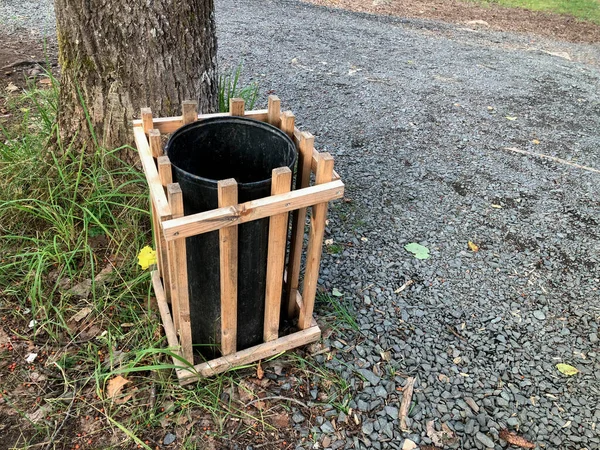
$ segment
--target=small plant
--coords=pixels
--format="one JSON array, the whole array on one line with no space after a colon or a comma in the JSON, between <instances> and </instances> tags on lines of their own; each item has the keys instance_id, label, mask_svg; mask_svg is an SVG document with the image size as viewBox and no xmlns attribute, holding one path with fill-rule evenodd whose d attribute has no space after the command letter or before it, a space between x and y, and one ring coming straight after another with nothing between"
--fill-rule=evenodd
<instances>
[{"instance_id":1,"label":"small plant","mask_svg":"<svg viewBox=\"0 0 600 450\"><path fill-rule=\"evenodd\" d=\"M329 308L331 312L330 312L324 316L332 323L331 325L336 328L343 324L347 327L355 331L359 331L359 326L350 310L349 306L343 296L344 295L337 296L333 296L327 293L321 293L323 292L317 294L316 301L322 305Z\"/></svg>"},{"instance_id":2,"label":"small plant","mask_svg":"<svg viewBox=\"0 0 600 450\"><path fill-rule=\"evenodd\" d=\"M229 112L229 99L234 98L243 98L245 102L245 106L246 110L250 110L254 108L255 103L258 96L259 88L258 83L254 82L244 86L240 86L240 78L242 70L242 64L239 64L236 69L224 74L220 74L218 80L218 92L219 112Z\"/></svg>"},{"instance_id":3,"label":"small plant","mask_svg":"<svg viewBox=\"0 0 600 450\"><path fill-rule=\"evenodd\" d=\"M339 244L332 244L327 246L327 252L330 254L340 254L342 253L344 249L343 245Z\"/></svg>"}]
</instances>

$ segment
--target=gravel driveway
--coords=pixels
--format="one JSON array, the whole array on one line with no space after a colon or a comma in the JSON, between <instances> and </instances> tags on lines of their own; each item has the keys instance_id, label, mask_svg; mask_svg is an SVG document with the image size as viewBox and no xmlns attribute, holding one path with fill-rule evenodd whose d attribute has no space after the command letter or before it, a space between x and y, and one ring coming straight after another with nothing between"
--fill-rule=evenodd
<instances>
[{"instance_id":1,"label":"gravel driveway","mask_svg":"<svg viewBox=\"0 0 600 450\"><path fill-rule=\"evenodd\" d=\"M533 49L530 37L490 32L475 32L435 22L393 19L315 7L293 1L217 1L221 66L244 62L244 73L259 81L263 91L272 89L295 114L303 127L316 135L317 148L333 153L352 202L333 206L328 237L344 247L343 253L326 255L322 267L322 285L329 291L336 287L353 307L361 333L335 331L324 344L338 350L333 361L318 361L341 372L353 387L352 407L360 412L362 430L353 438L334 433L327 417L312 436L329 435L332 448L402 448L404 437L420 444L431 444L425 424L432 420L437 431L444 422L460 437L452 448L476 449L507 446L497 435L506 427L549 449L600 449L597 424L600 420L600 373L598 331L600 312L600 173L510 152L507 147L548 154L600 169L598 69ZM397 411L406 374L417 378L409 433L399 431ZM432 258L418 261L402 247L413 241L429 247ZM597 54L598 47L555 43L570 55ZM568 378L557 371L556 363L570 363L581 372ZM468 249L469 240L481 247L477 254ZM410 279L414 284L395 294Z\"/></svg>"},{"instance_id":2,"label":"gravel driveway","mask_svg":"<svg viewBox=\"0 0 600 450\"><path fill-rule=\"evenodd\" d=\"M318 148L332 153L347 187L348 202L333 205L328 237L344 251L324 255L321 284L327 291L340 290L361 331L337 326L323 344L337 351L332 361L317 355L317 361L340 372L351 386L351 406L361 421L356 433L345 432L346 415L335 412L317 418L311 431L304 428L303 417L293 416L300 433L332 448L402 448L406 437L420 445L432 444L425 427L430 420L437 431L444 423L459 437L445 447L466 449L505 448L498 432L506 427L547 449L600 449L600 373L598 331L600 315L600 173L506 150L506 146L555 156L600 170L598 68L542 52L541 48L557 48L580 60L598 58L599 47L549 42L532 46L532 38L496 32L474 31L436 22L395 19L331 10L285 0L216 0L221 68L244 62L244 76L259 81L264 95L272 89L295 114L301 127L314 133ZM417 379L407 432L401 431L396 416L407 375ZM34 11L30 3L1 0L0 13L7 22L6 11ZM430 248L431 259L417 260L403 248L412 241ZM53 20L50 13L22 25L51 31ZM560 374L555 364L569 363L581 371L571 378ZM476 253L468 249L469 240L480 247Z\"/></svg>"}]
</instances>

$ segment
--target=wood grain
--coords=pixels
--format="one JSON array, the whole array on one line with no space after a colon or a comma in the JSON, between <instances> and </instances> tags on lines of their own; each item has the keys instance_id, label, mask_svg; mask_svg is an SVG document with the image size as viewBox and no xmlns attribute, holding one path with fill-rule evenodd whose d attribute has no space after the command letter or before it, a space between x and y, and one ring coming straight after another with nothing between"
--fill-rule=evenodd
<instances>
[{"instance_id":1,"label":"wood grain","mask_svg":"<svg viewBox=\"0 0 600 450\"><path fill-rule=\"evenodd\" d=\"M282 299L283 278L288 227L288 213L284 212L270 217L269 224L268 253L266 279L264 326L264 341L267 342L278 338L280 314ZM272 178L271 195L283 194L290 191L292 180L292 171L287 167L283 167L272 170Z\"/></svg>"},{"instance_id":2,"label":"wood grain","mask_svg":"<svg viewBox=\"0 0 600 450\"><path fill-rule=\"evenodd\" d=\"M326 202L343 197L344 191L344 184L340 180L293 191L285 194L281 194L247 202L233 206L221 208L215 210L193 214L177 219L172 219L163 223L164 236L167 241L196 235L220 229L229 226L236 225L320 203Z\"/></svg>"},{"instance_id":3,"label":"wood grain","mask_svg":"<svg viewBox=\"0 0 600 450\"><path fill-rule=\"evenodd\" d=\"M313 206L307 251L306 262L302 295L303 301L303 306L300 312L298 323L298 328L303 329L310 327L311 325L317 286L326 220L327 215L328 203L324 202ZM330 182L333 175L333 167L334 161L332 156L328 153L321 153L318 158L317 171L315 181L317 185Z\"/></svg>"},{"instance_id":4,"label":"wood grain","mask_svg":"<svg viewBox=\"0 0 600 450\"><path fill-rule=\"evenodd\" d=\"M219 229L221 309L221 351L224 356L236 352L237 332L238 272L238 226ZM238 186L234 178L218 181L218 206L223 207L238 204Z\"/></svg>"}]
</instances>

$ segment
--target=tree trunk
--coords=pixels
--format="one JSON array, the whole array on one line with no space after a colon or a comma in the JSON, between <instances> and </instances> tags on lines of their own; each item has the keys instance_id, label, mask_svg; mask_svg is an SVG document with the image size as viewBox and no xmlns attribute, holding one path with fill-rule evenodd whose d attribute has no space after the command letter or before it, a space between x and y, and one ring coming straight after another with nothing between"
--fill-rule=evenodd
<instances>
[{"instance_id":1,"label":"tree trunk","mask_svg":"<svg viewBox=\"0 0 600 450\"><path fill-rule=\"evenodd\" d=\"M60 65L62 70L58 117L61 139L64 147L70 143L90 149L94 143L109 150L132 142L131 120L139 115L140 107L151 107L154 117L180 115L182 99L197 99L201 112L214 112L217 106L216 43L213 0L55 0Z\"/></svg>"}]
</instances>

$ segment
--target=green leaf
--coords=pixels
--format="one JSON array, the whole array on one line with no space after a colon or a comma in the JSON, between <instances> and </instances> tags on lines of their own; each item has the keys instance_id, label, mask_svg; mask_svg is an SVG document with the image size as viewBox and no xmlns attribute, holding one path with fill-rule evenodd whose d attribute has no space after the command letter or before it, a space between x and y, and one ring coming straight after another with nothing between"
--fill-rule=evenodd
<instances>
[{"instance_id":1,"label":"green leaf","mask_svg":"<svg viewBox=\"0 0 600 450\"><path fill-rule=\"evenodd\" d=\"M338 290L338 289L334 287L332 291L332 295L336 297L342 297L344 294Z\"/></svg>"},{"instance_id":2,"label":"green leaf","mask_svg":"<svg viewBox=\"0 0 600 450\"><path fill-rule=\"evenodd\" d=\"M409 252L413 253L416 258L419 259L427 259L430 257L429 250L428 248L421 245L417 243L410 243L404 246L404 248Z\"/></svg>"},{"instance_id":3,"label":"green leaf","mask_svg":"<svg viewBox=\"0 0 600 450\"><path fill-rule=\"evenodd\" d=\"M576 375L579 371L578 369L570 365L562 363L560 363L556 365L556 367L559 371L565 375L570 376Z\"/></svg>"}]
</instances>

